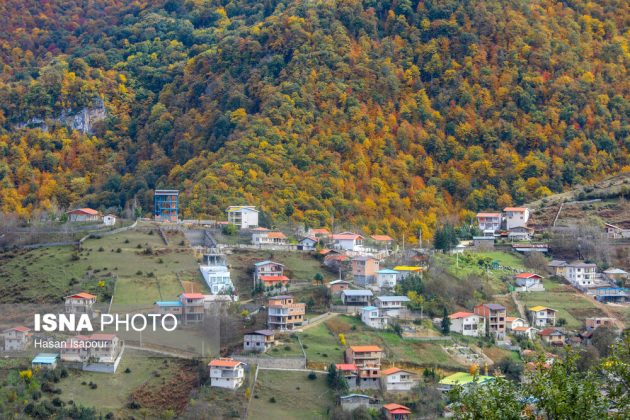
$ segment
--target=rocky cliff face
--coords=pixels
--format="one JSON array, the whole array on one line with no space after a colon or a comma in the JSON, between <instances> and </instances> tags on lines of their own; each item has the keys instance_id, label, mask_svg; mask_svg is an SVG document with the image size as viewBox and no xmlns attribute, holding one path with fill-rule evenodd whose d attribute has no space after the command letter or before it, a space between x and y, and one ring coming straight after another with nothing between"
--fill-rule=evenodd
<instances>
[{"instance_id":1,"label":"rocky cliff face","mask_svg":"<svg viewBox=\"0 0 630 420\"><path fill-rule=\"evenodd\" d=\"M104 120L107 116L107 112L103 100L99 98L94 100L94 106L81 109L77 112L72 110L64 110L58 117L43 119L45 118L34 117L25 122L22 122L15 125L15 129L28 128L39 128L44 131L49 130L49 124L60 124L68 127L74 130L78 130L89 135L93 133L93 127L94 123Z\"/></svg>"}]
</instances>

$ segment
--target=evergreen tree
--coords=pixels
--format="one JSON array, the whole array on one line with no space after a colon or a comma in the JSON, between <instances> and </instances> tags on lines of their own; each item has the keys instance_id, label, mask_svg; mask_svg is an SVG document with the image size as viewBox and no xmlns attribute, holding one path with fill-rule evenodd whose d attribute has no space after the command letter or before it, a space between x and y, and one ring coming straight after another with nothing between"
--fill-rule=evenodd
<instances>
[{"instance_id":1,"label":"evergreen tree","mask_svg":"<svg viewBox=\"0 0 630 420\"><path fill-rule=\"evenodd\" d=\"M441 329L443 334L448 335L450 332L450 326L451 322L450 319L448 315L448 311L446 307L444 307L443 312L443 316L441 324Z\"/></svg>"}]
</instances>

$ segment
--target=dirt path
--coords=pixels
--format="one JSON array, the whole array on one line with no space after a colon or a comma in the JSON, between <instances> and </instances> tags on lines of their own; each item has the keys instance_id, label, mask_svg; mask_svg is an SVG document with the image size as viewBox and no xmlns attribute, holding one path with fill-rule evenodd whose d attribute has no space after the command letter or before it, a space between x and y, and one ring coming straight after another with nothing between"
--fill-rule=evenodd
<instances>
[{"instance_id":1,"label":"dirt path","mask_svg":"<svg viewBox=\"0 0 630 420\"><path fill-rule=\"evenodd\" d=\"M520 314L522 319L527 320L526 312L524 306L517 298L517 292L510 293L510 294L514 303L515 303Z\"/></svg>"},{"instance_id":2,"label":"dirt path","mask_svg":"<svg viewBox=\"0 0 630 420\"><path fill-rule=\"evenodd\" d=\"M327 312L327 313L320 315L310 319L308 324L302 327L303 331L315 326L319 324L335 317L339 315L338 313L333 313Z\"/></svg>"}]
</instances>

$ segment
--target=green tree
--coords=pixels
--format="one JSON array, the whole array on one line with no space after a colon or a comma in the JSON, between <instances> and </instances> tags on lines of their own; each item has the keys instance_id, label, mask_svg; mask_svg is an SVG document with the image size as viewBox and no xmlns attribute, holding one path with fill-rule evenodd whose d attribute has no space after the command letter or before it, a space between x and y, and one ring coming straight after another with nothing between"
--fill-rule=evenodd
<instances>
[{"instance_id":1,"label":"green tree","mask_svg":"<svg viewBox=\"0 0 630 420\"><path fill-rule=\"evenodd\" d=\"M448 311L446 307L444 307L443 310L443 317L441 323L441 330L444 335L448 335L450 332L450 328L451 322L449 316Z\"/></svg>"}]
</instances>

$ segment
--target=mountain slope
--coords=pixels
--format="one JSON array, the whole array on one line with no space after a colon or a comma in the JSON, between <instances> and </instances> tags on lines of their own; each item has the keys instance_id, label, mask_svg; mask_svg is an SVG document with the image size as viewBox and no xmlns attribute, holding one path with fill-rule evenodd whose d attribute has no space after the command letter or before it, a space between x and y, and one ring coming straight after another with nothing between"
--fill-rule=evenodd
<instances>
[{"instance_id":1,"label":"mountain slope","mask_svg":"<svg viewBox=\"0 0 630 420\"><path fill-rule=\"evenodd\" d=\"M184 1L117 3L101 0L90 3L94 12L81 14L78 0L62 8L54 1L41 13L56 17L39 43L15 36L41 27L39 15L6 25L15 29L3 43L3 62L21 71L3 77L0 92L5 132L0 139L0 174L6 174L0 194L10 197L1 210L28 213L39 203L50 205L80 202L96 206L123 206L136 194L146 210L150 207L150 189L157 186L181 187L184 216L218 215L228 203L245 202L260 205L272 220L292 219L313 224L329 224L332 217L368 231L414 236L420 229L428 240L440 217L466 217L466 211L509 205L540 198L586 180L597 180L630 164L628 46L629 5L622 1L584 2L470 1ZM53 148L38 130L17 131L11 125L37 115L50 116L65 108L88 106L94 94L103 96L111 117L97 129L92 140L60 130L51 137L78 137ZM64 157L82 146L99 169L68 165ZM33 176L26 176L11 164L21 151L31 163ZM11 54L13 46L33 52L29 63L19 54ZM53 158L28 159L35 149ZM33 180L48 177L55 187Z\"/></svg>"}]
</instances>

